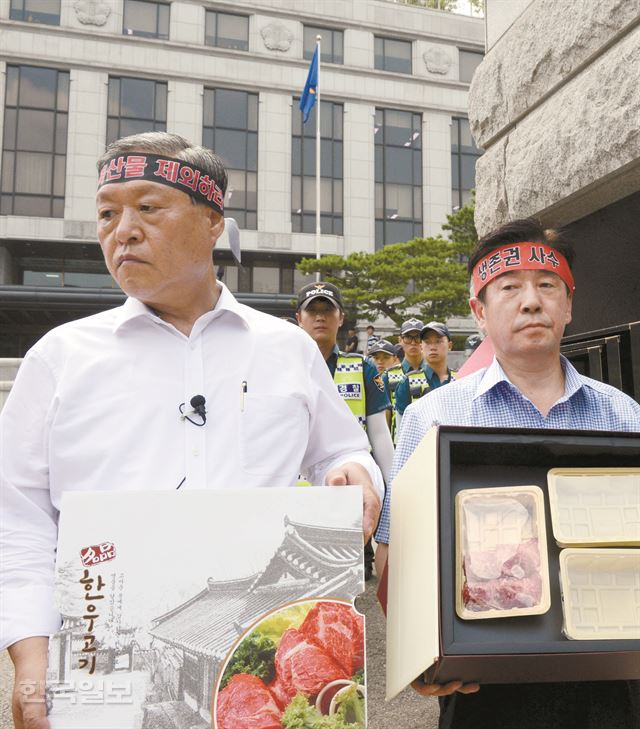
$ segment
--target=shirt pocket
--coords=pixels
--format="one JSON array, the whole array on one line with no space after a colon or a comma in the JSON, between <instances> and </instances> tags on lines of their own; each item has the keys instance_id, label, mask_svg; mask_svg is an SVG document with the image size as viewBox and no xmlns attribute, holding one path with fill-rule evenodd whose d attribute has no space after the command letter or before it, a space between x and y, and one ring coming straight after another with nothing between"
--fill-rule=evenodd
<instances>
[{"instance_id":1,"label":"shirt pocket","mask_svg":"<svg viewBox=\"0 0 640 729\"><path fill-rule=\"evenodd\" d=\"M301 462L307 447L309 428L309 421L307 408L301 399L290 396L268 395L254 395L245 397L240 426L241 442L240 446L242 467L245 472L268 476L278 483L294 481L299 472Z\"/></svg>"}]
</instances>

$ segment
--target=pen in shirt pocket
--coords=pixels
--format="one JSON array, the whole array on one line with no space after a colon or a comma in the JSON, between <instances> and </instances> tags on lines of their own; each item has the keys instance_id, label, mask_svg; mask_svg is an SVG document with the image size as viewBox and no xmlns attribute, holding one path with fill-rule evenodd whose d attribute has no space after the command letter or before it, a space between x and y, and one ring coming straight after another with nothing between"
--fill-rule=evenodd
<instances>
[{"instance_id":1,"label":"pen in shirt pocket","mask_svg":"<svg viewBox=\"0 0 640 729\"><path fill-rule=\"evenodd\" d=\"M245 398L247 391L247 382L248 381L244 380L241 383L241 412L244 412Z\"/></svg>"}]
</instances>

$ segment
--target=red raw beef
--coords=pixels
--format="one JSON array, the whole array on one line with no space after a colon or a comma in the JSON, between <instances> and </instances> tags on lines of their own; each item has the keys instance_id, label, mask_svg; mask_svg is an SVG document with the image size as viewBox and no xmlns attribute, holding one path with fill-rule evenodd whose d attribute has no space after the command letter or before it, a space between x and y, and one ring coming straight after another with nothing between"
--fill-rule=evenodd
<instances>
[{"instance_id":1,"label":"red raw beef","mask_svg":"<svg viewBox=\"0 0 640 729\"><path fill-rule=\"evenodd\" d=\"M217 698L216 717L218 729L281 729L280 719L282 712L268 688L259 677L249 674L236 674L231 678L226 686L219 694Z\"/></svg>"},{"instance_id":2,"label":"red raw beef","mask_svg":"<svg viewBox=\"0 0 640 729\"><path fill-rule=\"evenodd\" d=\"M463 601L466 608L473 611L481 611L493 609L502 610L532 607L540 603L542 591L542 582L539 574L519 579L507 577L503 577L493 580L474 583L465 583L463 590Z\"/></svg>"},{"instance_id":3,"label":"red raw beef","mask_svg":"<svg viewBox=\"0 0 640 729\"><path fill-rule=\"evenodd\" d=\"M268 687L276 701L283 711L286 708L292 697L285 687L283 686L278 677L276 677L268 686Z\"/></svg>"},{"instance_id":4,"label":"red raw beef","mask_svg":"<svg viewBox=\"0 0 640 729\"><path fill-rule=\"evenodd\" d=\"M540 603L542 592L542 582L540 574L540 558L538 540L534 538L517 545L498 545L495 551L474 553L465 556L464 568L466 577L463 589L463 602L466 608L473 611L483 611L492 609L501 610L532 607ZM492 579L482 579L490 575ZM506 561L503 555L507 555Z\"/></svg>"},{"instance_id":5,"label":"red raw beef","mask_svg":"<svg viewBox=\"0 0 640 729\"><path fill-rule=\"evenodd\" d=\"M279 693L283 693L290 699L300 692L309 697L315 696L326 684L334 680L350 678L350 674L346 672L328 655L320 648L309 641L299 630L291 628L283 634L275 656L276 675L279 686Z\"/></svg>"},{"instance_id":6,"label":"red raw beef","mask_svg":"<svg viewBox=\"0 0 640 729\"><path fill-rule=\"evenodd\" d=\"M339 664L350 677L358 670L364 666L364 618L353 610L350 605L342 603L325 601L319 602L308 614L300 628L300 632L311 642L320 647Z\"/></svg>"}]
</instances>

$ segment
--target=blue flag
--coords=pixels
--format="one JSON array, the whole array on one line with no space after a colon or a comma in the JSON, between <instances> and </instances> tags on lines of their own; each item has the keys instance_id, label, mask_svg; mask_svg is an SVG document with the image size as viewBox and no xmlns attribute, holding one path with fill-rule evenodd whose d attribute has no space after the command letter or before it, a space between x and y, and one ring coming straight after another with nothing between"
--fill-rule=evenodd
<instances>
[{"instance_id":1,"label":"blue flag","mask_svg":"<svg viewBox=\"0 0 640 729\"><path fill-rule=\"evenodd\" d=\"M316 49L312 58L304 88L299 103L299 107L303 115L305 124L307 122L309 115L316 101L318 81L318 49L316 45Z\"/></svg>"}]
</instances>

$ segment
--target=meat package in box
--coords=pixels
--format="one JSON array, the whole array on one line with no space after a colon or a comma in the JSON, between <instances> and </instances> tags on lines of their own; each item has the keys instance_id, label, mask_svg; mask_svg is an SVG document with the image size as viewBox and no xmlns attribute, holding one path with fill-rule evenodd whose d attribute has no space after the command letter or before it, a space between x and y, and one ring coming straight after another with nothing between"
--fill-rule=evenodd
<instances>
[{"instance_id":1,"label":"meat package in box","mask_svg":"<svg viewBox=\"0 0 640 729\"><path fill-rule=\"evenodd\" d=\"M640 434L579 431L471 428L441 425L428 432L393 482L391 497L391 528L388 565L387 606L387 698L392 698L420 675L428 682L531 683L548 682L640 679L640 641L629 628L633 610L627 593L616 623L624 629L579 640L571 639L563 632L564 618L560 582L560 549L552 535L547 476L551 469L637 469L640 464ZM488 608L497 611L491 616L469 609L479 605L459 604L464 592L464 556L456 542L456 502L484 491L482 510L470 507L467 514L486 526L498 513L489 506L494 493L512 494L521 491L508 522L522 525L519 537L496 532L485 540L477 554L472 540L466 544L469 570L474 571L474 590L467 595L478 603L478 576L496 585L506 577L521 580L523 604L538 593L526 579L538 570L534 546L537 537L542 587L540 601L532 614L524 614L529 608L509 608L510 598ZM600 592L601 605L595 624L610 617L615 590L638 592L628 561L622 569L597 575L593 579L612 580L611 588ZM486 548L493 540L497 547L501 541L509 553L506 559ZM635 504L626 504L625 518L631 518ZM545 596L546 568L548 572L548 604Z\"/></svg>"},{"instance_id":2,"label":"meat package in box","mask_svg":"<svg viewBox=\"0 0 640 729\"><path fill-rule=\"evenodd\" d=\"M50 638L46 693L52 729L188 727L192 729L282 729L310 725L366 728L365 639L364 617L356 611L352 601L364 588L361 487L338 488L269 488L246 490L65 493L62 500L56 568L56 602L63 618L60 630Z\"/></svg>"},{"instance_id":3,"label":"meat package in box","mask_svg":"<svg viewBox=\"0 0 640 729\"><path fill-rule=\"evenodd\" d=\"M456 495L456 613L463 619L485 619L532 615L546 612L550 606L550 597L543 495L541 489L536 486L466 489Z\"/></svg>"}]
</instances>

